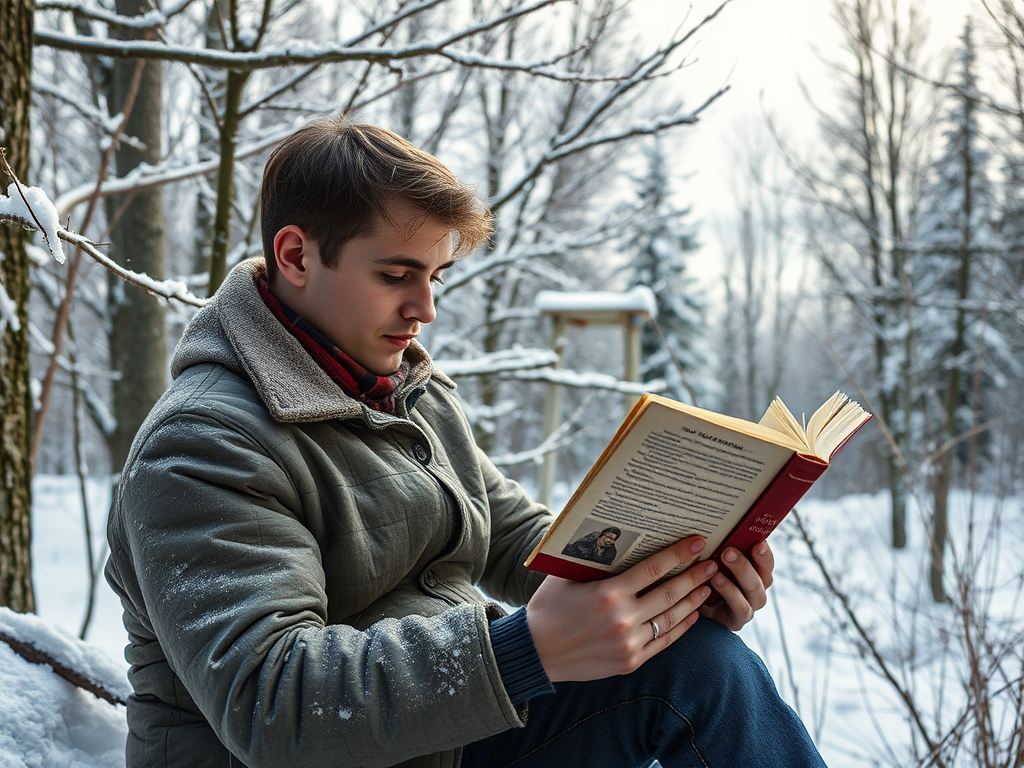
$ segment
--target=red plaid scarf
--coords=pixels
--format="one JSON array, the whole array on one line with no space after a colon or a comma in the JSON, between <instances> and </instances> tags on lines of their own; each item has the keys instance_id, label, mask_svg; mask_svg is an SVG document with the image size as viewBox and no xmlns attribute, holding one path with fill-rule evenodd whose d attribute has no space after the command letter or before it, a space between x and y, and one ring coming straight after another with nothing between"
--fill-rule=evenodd
<instances>
[{"instance_id":1,"label":"red plaid scarf","mask_svg":"<svg viewBox=\"0 0 1024 768\"><path fill-rule=\"evenodd\" d=\"M320 366L342 389L347 395L364 403L371 408L394 415L396 408L395 393L405 379L409 368L408 362L403 360L399 370L389 376L379 376L370 372L349 357L315 328L281 301L271 291L266 274L259 274L256 279L256 284L263 301L288 331L293 335Z\"/></svg>"}]
</instances>

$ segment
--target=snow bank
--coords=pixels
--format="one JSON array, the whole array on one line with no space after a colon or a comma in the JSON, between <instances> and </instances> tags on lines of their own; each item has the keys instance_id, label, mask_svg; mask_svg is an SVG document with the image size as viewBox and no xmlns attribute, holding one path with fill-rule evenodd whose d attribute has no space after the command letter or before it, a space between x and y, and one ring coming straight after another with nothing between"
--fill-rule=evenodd
<instances>
[{"instance_id":1,"label":"snow bank","mask_svg":"<svg viewBox=\"0 0 1024 768\"><path fill-rule=\"evenodd\" d=\"M29 662L14 652L6 642L0 642L0 763L5 768L124 768L127 727L124 707L108 703L60 678L49 666ZM0 607L0 632L32 645L121 697L126 697L131 689L122 671L101 648L78 640L62 629L34 615L17 613Z\"/></svg>"}]
</instances>

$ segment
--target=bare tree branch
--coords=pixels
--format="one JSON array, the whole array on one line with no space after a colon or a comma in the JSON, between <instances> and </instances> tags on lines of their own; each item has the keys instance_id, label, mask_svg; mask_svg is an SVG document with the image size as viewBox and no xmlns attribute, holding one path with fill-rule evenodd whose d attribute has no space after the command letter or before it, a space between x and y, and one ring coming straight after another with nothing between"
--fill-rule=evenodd
<instances>
[{"instance_id":1,"label":"bare tree branch","mask_svg":"<svg viewBox=\"0 0 1024 768\"><path fill-rule=\"evenodd\" d=\"M424 0L423 2L412 4L402 9L397 13L386 19L371 26L358 35L345 42L345 47L357 46L373 35L387 30L405 19L424 12L444 3L447 0Z\"/></svg>"},{"instance_id":2,"label":"bare tree branch","mask_svg":"<svg viewBox=\"0 0 1024 768\"><path fill-rule=\"evenodd\" d=\"M791 514L797 525L802 540L805 544L812 559L825 582L828 592L836 598L843 614L853 628L864 652L872 658L883 676L902 701L913 721L916 730L926 745L937 766L945 766L938 754L938 747L932 739L918 709L912 693L899 680L871 635L861 622L848 597L834 581L830 572L816 549L812 538L803 523L798 511L794 509Z\"/></svg>"},{"instance_id":3,"label":"bare tree branch","mask_svg":"<svg viewBox=\"0 0 1024 768\"><path fill-rule=\"evenodd\" d=\"M502 192L490 205L491 209L496 211L517 195L525 186L539 175L545 167L568 156L606 144L618 142L632 137L656 134L669 128L697 122L699 114L718 98L729 90L729 86L723 86L694 110L688 113L627 127L619 131L572 141L556 139L549 150L535 161L531 167L508 189ZM575 130L572 136L578 136L580 132Z\"/></svg>"},{"instance_id":4,"label":"bare tree branch","mask_svg":"<svg viewBox=\"0 0 1024 768\"><path fill-rule=\"evenodd\" d=\"M386 48L379 47L359 48L347 43L327 48L314 48L304 41L296 41L280 47L257 52L219 51L143 41L117 41L101 40L36 29L34 44L86 54L109 56L115 58L155 59L191 63L212 68L246 71L294 65L306 65L358 61L389 62L438 54L460 63L470 63L474 66L528 72L553 79L580 80L582 75L546 70L553 63L547 61L528 63L485 59L467 51L448 50L454 44L565 0L538 0L532 4L515 9L481 23L464 28L442 39L404 47ZM356 40L365 40L365 33L360 33Z\"/></svg>"},{"instance_id":5,"label":"bare tree branch","mask_svg":"<svg viewBox=\"0 0 1024 768\"><path fill-rule=\"evenodd\" d=\"M47 10L70 11L84 18L102 22L112 26L125 29L146 30L162 26L170 19L187 9L194 0L180 0L169 8L165 10L152 10L147 13L137 16L123 16L112 12L104 8L71 0L39 0L36 4L36 10L43 11Z\"/></svg>"},{"instance_id":6,"label":"bare tree branch","mask_svg":"<svg viewBox=\"0 0 1024 768\"><path fill-rule=\"evenodd\" d=\"M1017 108L1004 106L997 103L986 95L976 89L967 89L958 84L936 79L926 76L895 61L891 61L892 66L903 73L937 89L948 91L954 93L963 99L974 103L983 108L996 113L1015 118L1024 119L1024 112Z\"/></svg>"},{"instance_id":7,"label":"bare tree branch","mask_svg":"<svg viewBox=\"0 0 1024 768\"><path fill-rule=\"evenodd\" d=\"M152 167L139 167L124 177L108 179L99 187L98 196L102 198L131 192L171 183L215 172L219 166L219 158L209 160L175 168L169 168L163 165ZM260 139L239 149L235 155L239 159L259 153L283 140L295 130L296 125L289 125L267 134ZM56 199L54 203L58 211L65 214L89 198L96 186L93 182L70 190Z\"/></svg>"},{"instance_id":8,"label":"bare tree branch","mask_svg":"<svg viewBox=\"0 0 1024 768\"><path fill-rule=\"evenodd\" d=\"M208 300L194 296L188 289L184 282L173 280L155 280L147 275L135 272L122 267L97 249L99 245L80 234L60 227L57 232L60 239L79 248L104 267L121 278L144 289L155 296L168 300L176 300L184 304L196 307L204 307ZM34 231L39 229L33 221L22 217L8 214L0 214L0 222L10 222Z\"/></svg>"},{"instance_id":9,"label":"bare tree branch","mask_svg":"<svg viewBox=\"0 0 1024 768\"><path fill-rule=\"evenodd\" d=\"M92 105L80 101L64 89L56 86L50 82L46 82L33 78L32 87L33 93L40 94L51 97L71 107L106 136L113 136L116 126L112 122L110 117ZM139 140L132 136L125 134L121 134L118 140L123 144L138 148L143 146Z\"/></svg>"}]
</instances>

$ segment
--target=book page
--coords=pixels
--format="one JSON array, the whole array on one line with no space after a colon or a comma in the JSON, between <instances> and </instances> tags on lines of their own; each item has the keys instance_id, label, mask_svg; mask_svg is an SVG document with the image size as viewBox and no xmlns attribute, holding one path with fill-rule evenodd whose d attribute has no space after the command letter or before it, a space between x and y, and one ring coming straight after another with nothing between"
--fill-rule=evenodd
<instances>
[{"instance_id":1,"label":"book page","mask_svg":"<svg viewBox=\"0 0 1024 768\"><path fill-rule=\"evenodd\" d=\"M615 574L686 536L697 534L707 538L706 556L711 554L793 454L793 448L776 445L704 420L697 415L652 402L640 413L601 468L570 501L538 550L547 555L571 559Z\"/></svg>"}]
</instances>

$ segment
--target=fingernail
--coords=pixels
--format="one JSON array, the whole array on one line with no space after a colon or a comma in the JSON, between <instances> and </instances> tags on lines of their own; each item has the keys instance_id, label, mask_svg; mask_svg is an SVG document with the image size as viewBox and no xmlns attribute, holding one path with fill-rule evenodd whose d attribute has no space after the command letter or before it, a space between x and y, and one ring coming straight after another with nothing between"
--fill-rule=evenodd
<instances>
[{"instance_id":1,"label":"fingernail","mask_svg":"<svg viewBox=\"0 0 1024 768\"><path fill-rule=\"evenodd\" d=\"M738 553L732 549L727 549L723 556L723 560L728 563L734 563L738 558Z\"/></svg>"},{"instance_id":2,"label":"fingernail","mask_svg":"<svg viewBox=\"0 0 1024 768\"><path fill-rule=\"evenodd\" d=\"M721 586L725 584L725 578L722 574L718 574L712 578L712 582L717 586Z\"/></svg>"},{"instance_id":3,"label":"fingernail","mask_svg":"<svg viewBox=\"0 0 1024 768\"><path fill-rule=\"evenodd\" d=\"M710 576L710 575L714 574L717 569L717 565L713 561L709 561L705 566L705 573Z\"/></svg>"},{"instance_id":4,"label":"fingernail","mask_svg":"<svg viewBox=\"0 0 1024 768\"><path fill-rule=\"evenodd\" d=\"M705 541L702 539L696 539L690 546L691 552L695 554L700 553L704 549L705 545Z\"/></svg>"},{"instance_id":5,"label":"fingernail","mask_svg":"<svg viewBox=\"0 0 1024 768\"><path fill-rule=\"evenodd\" d=\"M767 541L762 541L757 548L757 554L762 555L766 553L768 549Z\"/></svg>"},{"instance_id":6,"label":"fingernail","mask_svg":"<svg viewBox=\"0 0 1024 768\"><path fill-rule=\"evenodd\" d=\"M700 597L699 599L703 600L710 596L711 592L711 589L707 587L702 587L700 591Z\"/></svg>"}]
</instances>

